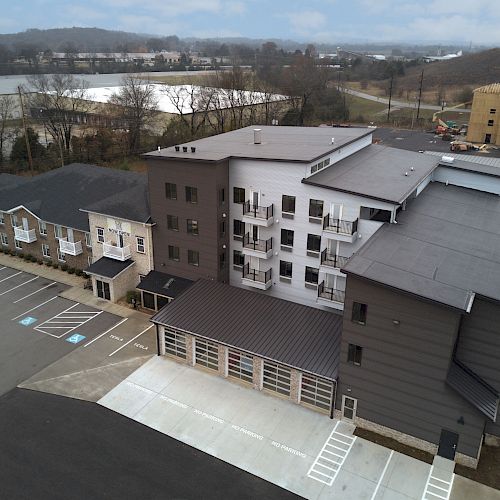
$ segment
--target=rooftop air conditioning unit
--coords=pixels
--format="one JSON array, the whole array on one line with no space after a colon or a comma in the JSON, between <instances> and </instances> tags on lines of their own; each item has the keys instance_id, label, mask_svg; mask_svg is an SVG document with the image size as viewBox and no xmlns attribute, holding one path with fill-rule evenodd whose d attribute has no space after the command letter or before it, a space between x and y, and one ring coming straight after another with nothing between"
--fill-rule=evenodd
<instances>
[{"instance_id":1,"label":"rooftop air conditioning unit","mask_svg":"<svg viewBox=\"0 0 500 500\"><path fill-rule=\"evenodd\" d=\"M454 161L454 157L443 155L441 159L444 162L449 163L453 163Z\"/></svg>"}]
</instances>

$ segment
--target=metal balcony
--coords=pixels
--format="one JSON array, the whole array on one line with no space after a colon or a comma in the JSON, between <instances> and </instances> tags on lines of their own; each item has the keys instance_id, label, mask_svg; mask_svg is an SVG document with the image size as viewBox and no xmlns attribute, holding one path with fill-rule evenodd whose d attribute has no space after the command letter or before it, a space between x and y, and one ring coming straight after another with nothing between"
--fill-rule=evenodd
<instances>
[{"instance_id":1,"label":"metal balcony","mask_svg":"<svg viewBox=\"0 0 500 500\"><path fill-rule=\"evenodd\" d=\"M120 261L124 261L130 258L131 256L130 246L118 247L107 243L103 243L103 256Z\"/></svg>"},{"instance_id":2,"label":"metal balcony","mask_svg":"<svg viewBox=\"0 0 500 500\"><path fill-rule=\"evenodd\" d=\"M348 221L340 219L336 219L327 214L323 219L323 237L352 243L355 239L358 228L358 218L354 221Z\"/></svg>"},{"instance_id":3,"label":"metal balcony","mask_svg":"<svg viewBox=\"0 0 500 500\"><path fill-rule=\"evenodd\" d=\"M73 242L68 241L67 238L59 238L59 248L62 253L71 255L76 256L82 253L82 245L81 241Z\"/></svg>"},{"instance_id":4,"label":"metal balcony","mask_svg":"<svg viewBox=\"0 0 500 500\"><path fill-rule=\"evenodd\" d=\"M273 245L273 239L272 237L267 240L254 240L250 237L250 233L246 233L244 237L243 242L243 254L246 255L266 259L272 257Z\"/></svg>"},{"instance_id":5,"label":"metal balcony","mask_svg":"<svg viewBox=\"0 0 500 500\"><path fill-rule=\"evenodd\" d=\"M15 227L14 230L16 240L27 243L31 243L37 240L35 229L26 230L21 227Z\"/></svg>"},{"instance_id":6,"label":"metal balcony","mask_svg":"<svg viewBox=\"0 0 500 500\"><path fill-rule=\"evenodd\" d=\"M325 286L324 280L318 287L318 293L317 297L318 299L318 303L332 307L336 309L343 309L344 304L345 300L345 291L333 288L329 288Z\"/></svg>"},{"instance_id":7,"label":"metal balcony","mask_svg":"<svg viewBox=\"0 0 500 500\"><path fill-rule=\"evenodd\" d=\"M252 204L248 201L242 204L243 216L243 222L261 226L268 227L272 225L274 221L274 205L272 204L269 206L260 206Z\"/></svg>"},{"instance_id":8,"label":"metal balcony","mask_svg":"<svg viewBox=\"0 0 500 500\"><path fill-rule=\"evenodd\" d=\"M272 268L266 271L255 270L250 268L249 263L246 263L243 268L242 280L242 284L263 290L266 290L270 288L272 284Z\"/></svg>"},{"instance_id":9,"label":"metal balcony","mask_svg":"<svg viewBox=\"0 0 500 500\"><path fill-rule=\"evenodd\" d=\"M327 249L324 249L321 253L321 261L320 259L321 266L325 266L326 272L333 271L336 273L340 273L340 269L348 262L349 258L342 256L329 253Z\"/></svg>"}]
</instances>

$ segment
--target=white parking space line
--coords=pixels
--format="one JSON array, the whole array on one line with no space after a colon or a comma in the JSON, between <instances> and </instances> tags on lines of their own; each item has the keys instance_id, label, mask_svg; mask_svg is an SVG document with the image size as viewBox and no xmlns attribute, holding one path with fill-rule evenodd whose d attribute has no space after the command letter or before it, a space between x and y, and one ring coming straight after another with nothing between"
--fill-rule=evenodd
<instances>
[{"instance_id":1,"label":"white parking space line","mask_svg":"<svg viewBox=\"0 0 500 500\"><path fill-rule=\"evenodd\" d=\"M350 436L336 431L340 421L338 421L334 427L329 437L326 441L306 475L310 478L325 484L331 486L335 480L357 437Z\"/></svg>"},{"instance_id":2,"label":"white parking space line","mask_svg":"<svg viewBox=\"0 0 500 500\"><path fill-rule=\"evenodd\" d=\"M450 481L443 480L433 475L434 469L434 465L432 465L430 470L424 491L422 496L422 500L434 500L438 499L445 500L449 500L454 480L455 474L451 472Z\"/></svg>"},{"instance_id":3,"label":"white parking space line","mask_svg":"<svg viewBox=\"0 0 500 500\"><path fill-rule=\"evenodd\" d=\"M22 271L18 272L14 274L0 280L0 282L2 282L12 278L20 274L22 274Z\"/></svg>"},{"instance_id":4,"label":"white parking space line","mask_svg":"<svg viewBox=\"0 0 500 500\"><path fill-rule=\"evenodd\" d=\"M32 311L37 309L51 301L57 298L57 296L55 296L51 298L32 308L24 312L13 318L11 319L14 320L15 320L19 318Z\"/></svg>"},{"instance_id":5,"label":"white parking space line","mask_svg":"<svg viewBox=\"0 0 500 500\"><path fill-rule=\"evenodd\" d=\"M14 304L19 302L25 299L30 297L35 294L40 292L56 284L56 282L52 282L44 287L29 294L13 302Z\"/></svg>"},{"instance_id":6,"label":"white parking space line","mask_svg":"<svg viewBox=\"0 0 500 500\"><path fill-rule=\"evenodd\" d=\"M101 314L104 311L70 311L74 308L82 304L77 303L54 316L53 317L34 327L33 329L41 332L56 338L61 338ZM64 330L61 334L57 335L51 332L55 331L59 332L60 330ZM77 316L72 315L72 313L77 314Z\"/></svg>"},{"instance_id":7,"label":"white parking space line","mask_svg":"<svg viewBox=\"0 0 500 500\"><path fill-rule=\"evenodd\" d=\"M128 318L124 318L118 323L96 337L84 345L83 347L86 347L90 345L94 342L102 337L128 320Z\"/></svg>"},{"instance_id":8,"label":"white parking space line","mask_svg":"<svg viewBox=\"0 0 500 500\"><path fill-rule=\"evenodd\" d=\"M126 343L125 344L121 346L110 354L108 355L109 357L112 356L125 347L143 334L152 328L153 328L154 325L150 325L150 326L134 337Z\"/></svg>"},{"instance_id":9,"label":"white parking space line","mask_svg":"<svg viewBox=\"0 0 500 500\"><path fill-rule=\"evenodd\" d=\"M0 271L7 268L5 267L7 266L2 266L4 267L0 267Z\"/></svg>"},{"instance_id":10,"label":"white parking space line","mask_svg":"<svg viewBox=\"0 0 500 500\"><path fill-rule=\"evenodd\" d=\"M389 465L394 453L394 450L391 450L390 454L379 479L375 490L370 500L374 500L377 494L381 484L383 480Z\"/></svg>"},{"instance_id":11,"label":"white parking space line","mask_svg":"<svg viewBox=\"0 0 500 500\"><path fill-rule=\"evenodd\" d=\"M0 296L4 295L33 281L34 281L40 277L38 276L37 276L33 278L16 286L1 293L0 292Z\"/></svg>"}]
</instances>

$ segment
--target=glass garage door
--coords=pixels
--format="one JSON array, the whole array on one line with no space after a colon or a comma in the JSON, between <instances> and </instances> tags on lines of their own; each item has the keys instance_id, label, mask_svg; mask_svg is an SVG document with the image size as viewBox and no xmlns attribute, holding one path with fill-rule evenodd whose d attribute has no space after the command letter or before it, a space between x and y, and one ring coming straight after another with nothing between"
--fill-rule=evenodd
<instances>
[{"instance_id":1,"label":"glass garage door","mask_svg":"<svg viewBox=\"0 0 500 500\"><path fill-rule=\"evenodd\" d=\"M330 411L332 403L333 382L310 375L302 373L301 380L301 387L300 402L311 405L326 411Z\"/></svg>"},{"instance_id":2,"label":"glass garage door","mask_svg":"<svg viewBox=\"0 0 500 500\"><path fill-rule=\"evenodd\" d=\"M184 334L165 328L165 353L184 359L186 359L186 338Z\"/></svg>"},{"instance_id":3,"label":"glass garage door","mask_svg":"<svg viewBox=\"0 0 500 500\"><path fill-rule=\"evenodd\" d=\"M228 349L228 376L240 379L249 382L253 382L253 356L245 354L236 350Z\"/></svg>"},{"instance_id":4,"label":"glass garage door","mask_svg":"<svg viewBox=\"0 0 500 500\"><path fill-rule=\"evenodd\" d=\"M291 370L281 365L268 361L264 361L263 368L263 388L283 395L290 396L291 382Z\"/></svg>"},{"instance_id":5,"label":"glass garage door","mask_svg":"<svg viewBox=\"0 0 500 500\"><path fill-rule=\"evenodd\" d=\"M218 371L218 345L212 342L197 338L195 341L195 360L196 364Z\"/></svg>"}]
</instances>

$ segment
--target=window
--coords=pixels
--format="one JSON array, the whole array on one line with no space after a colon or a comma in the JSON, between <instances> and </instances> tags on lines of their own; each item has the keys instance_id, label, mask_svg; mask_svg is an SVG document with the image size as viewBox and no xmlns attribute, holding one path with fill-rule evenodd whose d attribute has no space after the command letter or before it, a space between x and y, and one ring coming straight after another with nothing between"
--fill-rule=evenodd
<instances>
[{"instance_id":1,"label":"window","mask_svg":"<svg viewBox=\"0 0 500 500\"><path fill-rule=\"evenodd\" d=\"M189 234L196 235L200 234L198 232L198 224L197 220L189 219L187 219L187 233Z\"/></svg>"},{"instance_id":2,"label":"window","mask_svg":"<svg viewBox=\"0 0 500 500\"><path fill-rule=\"evenodd\" d=\"M496 114L496 108L491 108L490 110L490 114Z\"/></svg>"},{"instance_id":3,"label":"window","mask_svg":"<svg viewBox=\"0 0 500 500\"><path fill-rule=\"evenodd\" d=\"M91 235L89 232L85 232L85 243L87 247L91 247L92 246L92 242Z\"/></svg>"},{"instance_id":4,"label":"window","mask_svg":"<svg viewBox=\"0 0 500 500\"><path fill-rule=\"evenodd\" d=\"M62 262L66 262L66 257L63 251L62 253L58 247L57 249L57 256L59 261Z\"/></svg>"},{"instance_id":5,"label":"window","mask_svg":"<svg viewBox=\"0 0 500 500\"><path fill-rule=\"evenodd\" d=\"M488 126L493 126L494 124L494 120L490 119L489 121L488 119Z\"/></svg>"},{"instance_id":6,"label":"window","mask_svg":"<svg viewBox=\"0 0 500 500\"><path fill-rule=\"evenodd\" d=\"M309 216L312 217L317 218L321 218L323 215L323 202L322 200L318 200L310 199L309 210Z\"/></svg>"},{"instance_id":7,"label":"window","mask_svg":"<svg viewBox=\"0 0 500 500\"><path fill-rule=\"evenodd\" d=\"M224 205L226 200L225 199L225 188L221 188L219 191L219 205L222 206Z\"/></svg>"},{"instance_id":8,"label":"window","mask_svg":"<svg viewBox=\"0 0 500 500\"><path fill-rule=\"evenodd\" d=\"M177 200L177 189L176 184L172 183L165 183L165 190L166 198L169 199L173 200Z\"/></svg>"},{"instance_id":9,"label":"window","mask_svg":"<svg viewBox=\"0 0 500 500\"><path fill-rule=\"evenodd\" d=\"M198 192L196 187L185 186L186 203L187 202L194 204L198 203Z\"/></svg>"},{"instance_id":10,"label":"window","mask_svg":"<svg viewBox=\"0 0 500 500\"><path fill-rule=\"evenodd\" d=\"M18 222L17 215L15 214L11 214L10 216L11 222L11 226L14 227L18 227Z\"/></svg>"},{"instance_id":11,"label":"window","mask_svg":"<svg viewBox=\"0 0 500 500\"><path fill-rule=\"evenodd\" d=\"M237 267L242 267L244 264L244 256L242 252L238 250L234 250L233 253L233 265Z\"/></svg>"},{"instance_id":12,"label":"window","mask_svg":"<svg viewBox=\"0 0 500 500\"><path fill-rule=\"evenodd\" d=\"M104 228L100 227L97 227L96 230L97 238L97 242L100 243L104 243L105 239L104 238Z\"/></svg>"},{"instance_id":13,"label":"window","mask_svg":"<svg viewBox=\"0 0 500 500\"><path fill-rule=\"evenodd\" d=\"M199 252L194 250L188 250L188 264L196 266L199 266Z\"/></svg>"},{"instance_id":14,"label":"window","mask_svg":"<svg viewBox=\"0 0 500 500\"><path fill-rule=\"evenodd\" d=\"M55 238L58 239L62 238L62 227L59 225L54 225L54 230Z\"/></svg>"},{"instance_id":15,"label":"window","mask_svg":"<svg viewBox=\"0 0 500 500\"><path fill-rule=\"evenodd\" d=\"M246 199L245 189L244 188L234 187L233 190L233 199L234 203L238 203L242 204L245 203Z\"/></svg>"},{"instance_id":16,"label":"window","mask_svg":"<svg viewBox=\"0 0 500 500\"><path fill-rule=\"evenodd\" d=\"M14 240L15 244L15 248L18 249L22 249L22 244L19 240L15 239Z\"/></svg>"},{"instance_id":17,"label":"window","mask_svg":"<svg viewBox=\"0 0 500 500\"><path fill-rule=\"evenodd\" d=\"M218 363L219 359L218 354L218 345L215 343L201 339L197 338L195 340L195 363L197 364L213 370L218 371Z\"/></svg>"},{"instance_id":18,"label":"window","mask_svg":"<svg viewBox=\"0 0 500 500\"><path fill-rule=\"evenodd\" d=\"M170 230L177 231L179 230L178 217L178 216L171 215L167 215L167 228Z\"/></svg>"},{"instance_id":19,"label":"window","mask_svg":"<svg viewBox=\"0 0 500 500\"><path fill-rule=\"evenodd\" d=\"M280 261L280 276L283 277L288 278L292 278L292 262L282 261Z\"/></svg>"},{"instance_id":20,"label":"window","mask_svg":"<svg viewBox=\"0 0 500 500\"><path fill-rule=\"evenodd\" d=\"M307 251L310 252L318 253L320 252L321 240L321 236L312 234L308 234L307 239Z\"/></svg>"},{"instance_id":21,"label":"window","mask_svg":"<svg viewBox=\"0 0 500 500\"><path fill-rule=\"evenodd\" d=\"M186 359L186 336L173 330L169 329L166 326L165 331L165 353L168 354L185 359Z\"/></svg>"},{"instance_id":22,"label":"window","mask_svg":"<svg viewBox=\"0 0 500 500\"><path fill-rule=\"evenodd\" d=\"M137 252L140 253L145 253L145 244L144 237L141 237L137 236L136 238Z\"/></svg>"},{"instance_id":23,"label":"window","mask_svg":"<svg viewBox=\"0 0 500 500\"><path fill-rule=\"evenodd\" d=\"M169 260L178 261L180 260L180 254L179 247L178 247L170 245L168 247L168 256Z\"/></svg>"},{"instance_id":24,"label":"window","mask_svg":"<svg viewBox=\"0 0 500 500\"><path fill-rule=\"evenodd\" d=\"M349 344L348 347L348 353L347 362L353 364L357 366L361 366L362 352L362 347L353 344Z\"/></svg>"},{"instance_id":25,"label":"window","mask_svg":"<svg viewBox=\"0 0 500 500\"><path fill-rule=\"evenodd\" d=\"M314 268L306 266L305 269L305 282L308 283L314 284L318 284L319 269L315 268Z\"/></svg>"},{"instance_id":26,"label":"window","mask_svg":"<svg viewBox=\"0 0 500 500\"><path fill-rule=\"evenodd\" d=\"M242 221L234 219L233 224L233 230L234 238L236 239L240 239L244 237L245 231L245 225Z\"/></svg>"},{"instance_id":27,"label":"window","mask_svg":"<svg viewBox=\"0 0 500 500\"><path fill-rule=\"evenodd\" d=\"M42 253L43 257L47 258L51 258L50 249L49 245L45 244L43 244L41 245L42 249Z\"/></svg>"},{"instance_id":28,"label":"window","mask_svg":"<svg viewBox=\"0 0 500 500\"><path fill-rule=\"evenodd\" d=\"M0 212L0 224L5 224L5 216L3 212Z\"/></svg>"},{"instance_id":29,"label":"window","mask_svg":"<svg viewBox=\"0 0 500 500\"><path fill-rule=\"evenodd\" d=\"M281 245L292 247L293 246L294 238L294 232L293 230L281 229Z\"/></svg>"},{"instance_id":30,"label":"window","mask_svg":"<svg viewBox=\"0 0 500 500\"><path fill-rule=\"evenodd\" d=\"M302 373L301 378L301 386L300 399L301 403L305 403L314 406L323 410L330 411L332 401L333 383L330 381Z\"/></svg>"},{"instance_id":31,"label":"window","mask_svg":"<svg viewBox=\"0 0 500 500\"><path fill-rule=\"evenodd\" d=\"M38 221L39 227L39 231L40 235L42 235L46 236L47 234L47 229L46 222L40 220Z\"/></svg>"},{"instance_id":32,"label":"window","mask_svg":"<svg viewBox=\"0 0 500 500\"><path fill-rule=\"evenodd\" d=\"M362 325L366 324L367 309L367 305L365 304L360 303L356 302L353 302L352 315L352 321Z\"/></svg>"},{"instance_id":33,"label":"window","mask_svg":"<svg viewBox=\"0 0 500 500\"><path fill-rule=\"evenodd\" d=\"M1 240L2 245L7 246L8 244L8 238L7 234L2 232L1 234L0 232Z\"/></svg>"},{"instance_id":34,"label":"window","mask_svg":"<svg viewBox=\"0 0 500 500\"><path fill-rule=\"evenodd\" d=\"M231 349L228 349L228 376L240 379L249 382L253 382L253 356L244 354L244 353Z\"/></svg>"},{"instance_id":35,"label":"window","mask_svg":"<svg viewBox=\"0 0 500 500\"><path fill-rule=\"evenodd\" d=\"M296 199L295 196L283 195L282 198L282 212L284 212L294 214L295 212L295 203Z\"/></svg>"},{"instance_id":36,"label":"window","mask_svg":"<svg viewBox=\"0 0 500 500\"><path fill-rule=\"evenodd\" d=\"M219 226L219 237L221 238L225 237L226 233L226 222L225 220L221 220Z\"/></svg>"},{"instance_id":37,"label":"window","mask_svg":"<svg viewBox=\"0 0 500 500\"><path fill-rule=\"evenodd\" d=\"M226 253L224 250L223 252L219 254L219 270L224 270L226 265Z\"/></svg>"},{"instance_id":38,"label":"window","mask_svg":"<svg viewBox=\"0 0 500 500\"><path fill-rule=\"evenodd\" d=\"M263 388L289 397L291 390L291 370L281 365L265 360L263 361Z\"/></svg>"}]
</instances>

